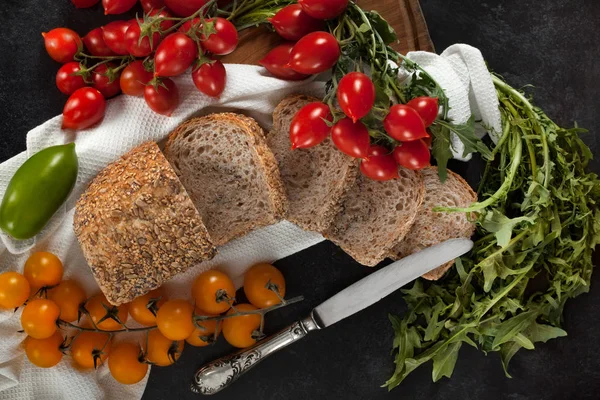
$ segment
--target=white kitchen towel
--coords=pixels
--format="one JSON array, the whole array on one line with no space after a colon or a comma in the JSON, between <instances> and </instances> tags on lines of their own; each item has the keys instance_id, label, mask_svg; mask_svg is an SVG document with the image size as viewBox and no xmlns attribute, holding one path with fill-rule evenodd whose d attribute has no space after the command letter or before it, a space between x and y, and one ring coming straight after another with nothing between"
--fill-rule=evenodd
<instances>
[{"instance_id":1,"label":"white kitchen towel","mask_svg":"<svg viewBox=\"0 0 600 400\"><path fill-rule=\"evenodd\" d=\"M408 53L406 57L418 64L437 81L444 90L449 100L449 117L454 123L459 124L466 123L473 114L476 122L476 134L481 138L488 132L492 140L496 143L501 133L501 119L497 94L485 61L479 49L465 44L454 44L439 55L429 52L417 51ZM456 135L452 133L452 150L454 158L465 161L470 159L472 155L463 156L464 146ZM401 69L400 73L405 74Z\"/></svg>"}]
</instances>

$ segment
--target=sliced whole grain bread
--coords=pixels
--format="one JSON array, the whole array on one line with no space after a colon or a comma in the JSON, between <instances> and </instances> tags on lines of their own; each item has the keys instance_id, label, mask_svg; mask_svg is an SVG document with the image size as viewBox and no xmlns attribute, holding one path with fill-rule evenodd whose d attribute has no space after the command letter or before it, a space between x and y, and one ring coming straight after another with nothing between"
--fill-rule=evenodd
<instances>
[{"instance_id":1,"label":"sliced whole grain bread","mask_svg":"<svg viewBox=\"0 0 600 400\"><path fill-rule=\"evenodd\" d=\"M291 122L297 111L307 104L319 100L312 97L301 95L293 95L284 99L275 109L273 115L274 125L272 131L267 134L268 145L273 151L278 162L282 179L284 183L289 203L286 219L309 231L324 232L332 222L340 207L340 199L355 180L358 173L358 165L356 160L337 150L330 139L315 147L308 149L299 149L291 150L289 135Z\"/></svg>"},{"instance_id":2,"label":"sliced whole grain bread","mask_svg":"<svg viewBox=\"0 0 600 400\"><path fill-rule=\"evenodd\" d=\"M417 217L408 235L393 248L390 254L391 258L398 259L421 250L425 248L452 238L471 237L476 226L469 221L465 213L441 212L435 212L431 209L439 206L446 207L466 207L477 200L477 195L463 178L449 170L447 180L442 184L439 179L437 167L429 167L421 171L425 186L425 196ZM424 275L424 279L435 280L441 278L444 274L455 262L452 261Z\"/></svg>"},{"instance_id":3,"label":"sliced whole grain bread","mask_svg":"<svg viewBox=\"0 0 600 400\"><path fill-rule=\"evenodd\" d=\"M399 178L383 182L370 179L360 174L351 189L348 190L341 202L341 210L336 216L332 225L324 232L324 236L339 246L357 261L363 265L374 266L388 256L393 246L405 237L414 221L424 196L424 188L423 179L418 171L399 168Z\"/></svg>"},{"instance_id":4,"label":"sliced whole grain bread","mask_svg":"<svg viewBox=\"0 0 600 400\"><path fill-rule=\"evenodd\" d=\"M262 128L251 118L239 114L227 113L220 113L193 119L184 123L169 135L164 152L199 211L215 245L222 245L257 228L278 222L283 216L287 208L287 201L283 184L280 177L276 159L267 145Z\"/></svg>"},{"instance_id":5,"label":"sliced whole grain bread","mask_svg":"<svg viewBox=\"0 0 600 400\"><path fill-rule=\"evenodd\" d=\"M215 255L216 250L198 213L181 183L156 143L148 142L132 150L100 172L76 203L74 218L74 229L84 255L100 288L110 303L120 305L159 287L173 276Z\"/></svg>"}]
</instances>

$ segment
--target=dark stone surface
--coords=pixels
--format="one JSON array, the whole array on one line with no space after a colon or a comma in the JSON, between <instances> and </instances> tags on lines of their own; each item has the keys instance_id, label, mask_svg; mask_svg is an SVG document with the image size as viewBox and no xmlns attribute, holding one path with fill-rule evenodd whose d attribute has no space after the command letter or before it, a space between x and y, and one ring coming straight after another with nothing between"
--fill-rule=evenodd
<instances>
[{"instance_id":1,"label":"dark stone surface","mask_svg":"<svg viewBox=\"0 0 600 400\"><path fill-rule=\"evenodd\" d=\"M390 296L368 309L324 331L319 332L268 359L215 399L377 399L381 398L442 399L594 399L600 397L600 345L596 335L600 330L600 289L600 274L595 273L592 292L568 303L564 316L569 337L538 345L536 351L521 351L511 362L512 379L505 378L497 354L484 355L464 346L452 378L433 385L429 366L416 371L398 388L390 393L379 387L393 372L393 360L390 355L392 332L386 314L404 312L405 306L399 293ZM600 3L596 0L565 1L501 0L481 2L477 0L422 0L423 9L438 52L453 43L462 42L479 47L493 69L506 77L515 86L533 84L536 100L558 123L568 126L574 121L591 131L584 138L598 156L600 151L597 134L600 124L596 118L599 111L600 81ZM39 32L58 26L69 26L81 33L110 20L97 9L77 10L66 0L3 0L0 10L2 60L0 66L0 162L25 149L26 131L61 112L65 98L55 89L54 78L58 65L46 56ZM287 279L290 296L303 294L307 301L269 315L266 333L274 332L303 316L313 307L371 271L358 265L329 242L277 262ZM203 349L188 347L177 365L168 368L154 367L144 397L148 399L194 398L188 388L191 377L197 368L216 357L228 354L232 349L221 340L217 346ZM479 172L471 167L467 174L475 181ZM600 165L597 159L592 168L599 173ZM464 165L454 164L455 168L467 172Z\"/></svg>"}]
</instances>

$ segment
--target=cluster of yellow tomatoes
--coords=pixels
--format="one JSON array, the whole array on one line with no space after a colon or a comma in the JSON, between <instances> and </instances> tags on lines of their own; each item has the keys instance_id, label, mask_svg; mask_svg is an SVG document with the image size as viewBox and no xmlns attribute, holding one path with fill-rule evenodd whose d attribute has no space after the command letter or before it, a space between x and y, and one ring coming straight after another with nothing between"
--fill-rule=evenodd
<instances>
[{"instance_id":1,"label":"cluster of yellow tomatoes","mask_svg":"<svg viewBox=\"0 0 600 400\"><path fill-rule=\"evenodd\" d=\"M73 280L63 280L63 265L59 258L49 252L35 252L26 261L23 274L8 271L0 274L0 308L13 309L24 305L21 317L21 325L27 337L23 343L27 357L34 365L44 368L52 367L60 362L64 354L70 354L74 366L80 369L91 369L108 360L108 367L114 379L123 384L135 384L145 377L149 364L168 366L178 359L184 347L184 341L193 346L205 346L213 342L221 332L230 345L241 348L253 345L261 334L265 310L281 303L285 294L285 281L280 271L270 264L258 264L250 268L244 276L244 292L249 303L235 304L235 285L225 273L215 270L206 271L195 279L191 291L195 304L183 299L167 299L161 287L124 305L116 306L109 303L102 293L88 299L80 284ZM147 335L142 344L115 340L117 333L145 330ZM129 329L125 324L129 317L146 328ZM76 332L72 337L63 337L62 328Z\"/></svg>"}]
</instances>

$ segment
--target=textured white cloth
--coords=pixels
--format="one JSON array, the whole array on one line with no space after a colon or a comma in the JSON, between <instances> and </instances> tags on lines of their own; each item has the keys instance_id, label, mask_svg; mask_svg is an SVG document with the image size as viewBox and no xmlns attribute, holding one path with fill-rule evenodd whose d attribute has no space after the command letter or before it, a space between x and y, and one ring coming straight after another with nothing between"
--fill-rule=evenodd
<instances>
[{"instance_id":1,"label":"textured white cloth","mask_svg":"<svg viewBox=\"0 0 600 400\"><path fill-rule=\"evenodd\" d=\"M482 54L477 48L464 44L456 44L449 47L440 55L422 51L408 52L407 57L418 64L434 78L444 90L449 100L449 117L454 123L461 124L466 122L473 114L476 122L476 134L482 138L487 132L495 143L501 133L501 119L498 99L494 85ZM453 157L467 162L472 156L463 157L464 146L456 135L452 134Z\"/></svg>"}]
</instances>

